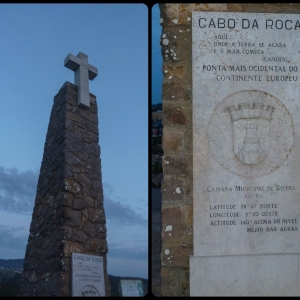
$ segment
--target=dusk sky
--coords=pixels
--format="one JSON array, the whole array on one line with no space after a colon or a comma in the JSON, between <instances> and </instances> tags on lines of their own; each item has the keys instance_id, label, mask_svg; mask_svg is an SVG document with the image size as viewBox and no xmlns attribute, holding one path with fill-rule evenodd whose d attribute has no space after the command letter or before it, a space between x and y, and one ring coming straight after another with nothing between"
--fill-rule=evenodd
<instances>
[{"instance_id":1,"label":"dusk sky","mask_svg":"<svg viewBox=\"0 0 300 300\"><path fill-rule=\"evenodd\" d=\"M110 275L148 278L148 79L148 7L143 4L0 4L0 36L1 64L0 116L0 259L24 259L38 180L53 99L66 81L74 83L74 72L64 66L64 60L69 53L76 56L80 51L88 55L88 62L98 69L98 75L94 80L89 82L90 92L96 96L98 105L100 157L102 164L102 172L107 230L108 252L108 271Z\"/></svg>"},{"instance_id":2,"label":"dusk sky","mask_svg":"<svg viewBox=\"0 0 300 300\"><path fill-rule=\"evenodd\" d=\"M160 43L160 39L162 28L160 24L160 13L158 4L155 4L152 8L152 55L152 83L152 104L162 103L162 79L163 81L162 64L163 63L162 59Z\"/></svg>"}]
</instances>

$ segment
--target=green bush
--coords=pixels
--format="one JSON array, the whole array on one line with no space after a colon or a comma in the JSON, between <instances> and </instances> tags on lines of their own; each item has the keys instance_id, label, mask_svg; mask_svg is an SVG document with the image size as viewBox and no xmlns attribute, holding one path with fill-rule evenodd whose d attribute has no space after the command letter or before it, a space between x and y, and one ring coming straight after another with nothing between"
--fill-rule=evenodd
<instances>
[{"instance_id":1,"label":"green bush","mask_svg":"<svg viewBox=\"0 0 300 300\"><path fill-rule=\"evenodd\" d=\"M13 286L7 286L4 284L0 284L0 297L17 297L19 292L19 286L11 287Z\"/></svg>"}]
</instances>

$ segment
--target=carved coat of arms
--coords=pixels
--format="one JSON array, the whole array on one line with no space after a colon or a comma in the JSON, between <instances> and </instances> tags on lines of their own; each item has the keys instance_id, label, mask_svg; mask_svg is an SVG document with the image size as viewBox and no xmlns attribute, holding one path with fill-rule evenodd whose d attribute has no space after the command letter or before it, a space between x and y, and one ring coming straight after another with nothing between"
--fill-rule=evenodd
<instances>
[{"instance_id":1,"label":"carved coat of arms","mask_svg":"<svg viewBox=\"0 0 300 300\"><path fill-rule=\"evenodd\" d=\"M254 102L252 108L250 103L242 103L238 104L238 109L233 105L226 108L230 114L233 125L233 146L236 157L245 164L253 165L258 164L264 160L267 156L269 151L269 142L270 122L274 107L269 105L264 110L264 103Z\"/></svg>"}]
</instances>

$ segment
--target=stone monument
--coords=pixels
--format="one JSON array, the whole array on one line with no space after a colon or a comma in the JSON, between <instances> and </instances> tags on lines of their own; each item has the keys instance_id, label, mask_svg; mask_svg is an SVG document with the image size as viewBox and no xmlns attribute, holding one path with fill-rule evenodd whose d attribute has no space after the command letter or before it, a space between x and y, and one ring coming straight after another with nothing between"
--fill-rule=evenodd
<instances>
[{"instance_id":1,"label":"stone monument","mask_svg":"<svg viewBox=\"0 0 300 300\"><path fill-rule=\"evenodd\" d=\"M300 202L299 198L300 188L300 140L299 121L300 93L299 84L300 18L297 14L192 12L193 66L193 168L194 252L190 259L190 296L300 296L298 263L300 250L299 229Z\"/></svg>"},{"instance_id":2,"label":"stone monument","mask_svg":"<svg viewBox=\"0 0 300 300\"><path fill-rule=\"evenodd\" d=\"M299 59L300 3L160 3L161 44L163 82L162 89L163 151L162 210L160 291L163 296L300 296L298 262L300 249L299 240L300 133L299 129L300 115Z\"/></svg>"},{"instance_id":3,"label":"stone monument","mask_svg":"<svg viewBox=\"0 0 300 300\"><path fill-rule=\"evenodd\" d=\"M55 97L51 113L37 188L36 197L24 262L23 275L20 290L20 296L110 296L110 288L107 271L107 260L106 221L103 203L103 196L100 155L97 108L96 97L89 92L88 81L94 79L97 75L97 69L87 63L87 55L80 52L76 57L70 53L65 60L65 66L75 71L75 85L68 82L64 84Z\"/></svg>"}]
</instances>

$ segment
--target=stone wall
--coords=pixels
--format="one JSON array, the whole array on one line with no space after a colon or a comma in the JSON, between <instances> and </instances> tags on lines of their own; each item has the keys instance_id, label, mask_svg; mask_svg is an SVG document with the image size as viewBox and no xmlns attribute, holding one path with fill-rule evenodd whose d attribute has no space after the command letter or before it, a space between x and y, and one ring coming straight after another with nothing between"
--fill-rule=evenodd
<instances>
[{"instance_id":1,"label":"stone wall","mask_svg":"<svg viewBox=\"0 0 300 300\"><path fill-rule=\"evenodd\" d=\"M222 3L199 3L191 4L179 3L177 4L160 4L161 26L162 26L161 45L163 61L162 71L164 76L162 94L164 131L163 136L163 148L164 152L163 169L164 177L162 183L162 234L161 269L161 296L189 296L189 256L193 254L193 216L192 197L193 193L192 178L193 161L192 150L192 37L191 27L192 11L238 12L259 13L300 13L300 4L296 3L287 4L283 3L264 3L260 4Z\"/></svg>"},{"instance_id":2,"label":"stone wall","mask_svg":"<svg viewBox=\"0 0 300 300\"><path fill-rule=\"evenodd\" d=\"M34 208L24 263L24 269L20 292L20 296L71 296L71 252L103 256L106 294L110 296L110 289L107 272L107 262L106 221L103 203L103 197L98 126L97 105L95 96L90 94L90 108L82 108L77 105L78 87L66 81L55 97L48 128L38 183Z\"/></svg>"}]
</instances>

